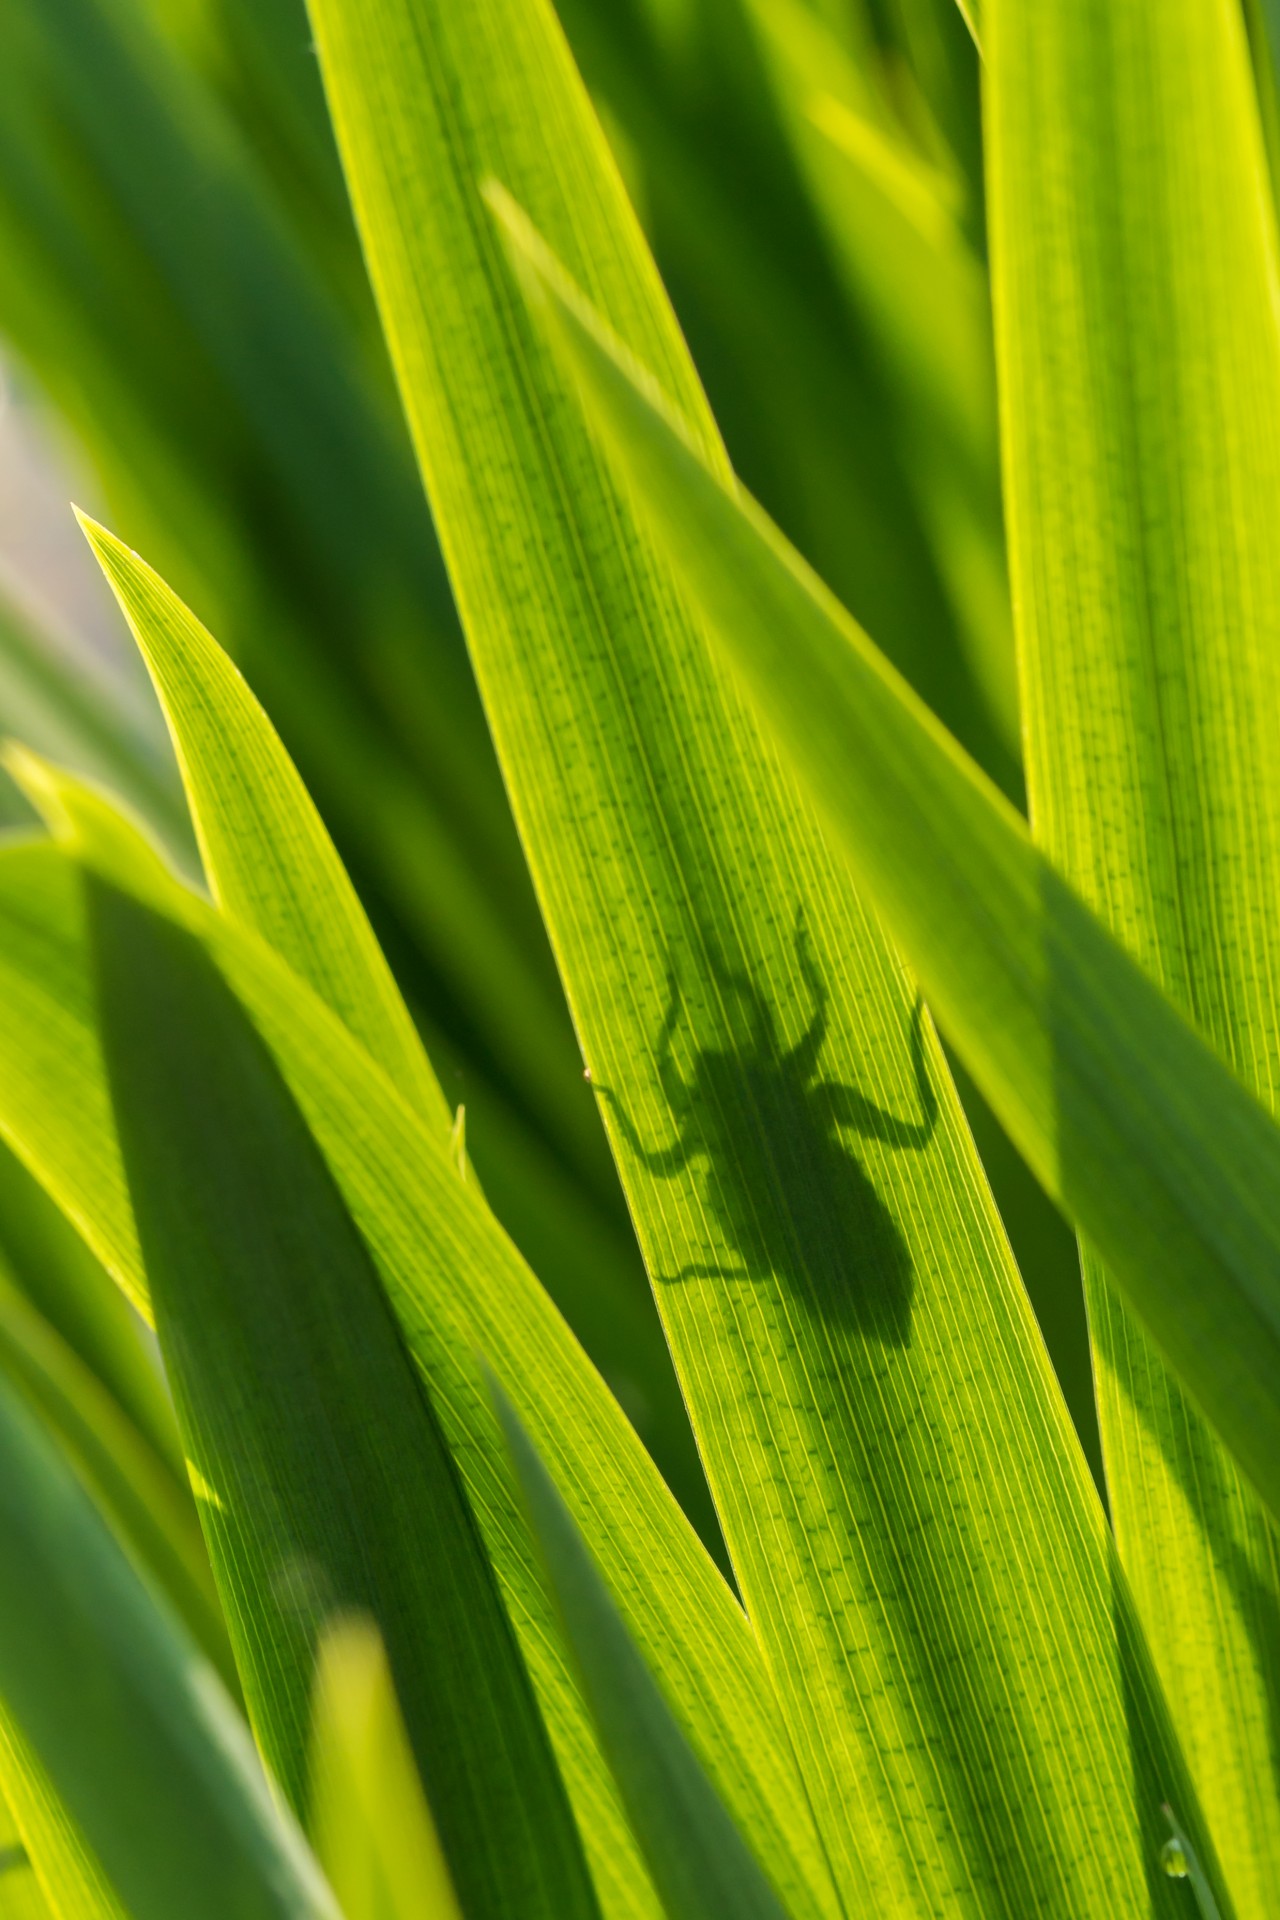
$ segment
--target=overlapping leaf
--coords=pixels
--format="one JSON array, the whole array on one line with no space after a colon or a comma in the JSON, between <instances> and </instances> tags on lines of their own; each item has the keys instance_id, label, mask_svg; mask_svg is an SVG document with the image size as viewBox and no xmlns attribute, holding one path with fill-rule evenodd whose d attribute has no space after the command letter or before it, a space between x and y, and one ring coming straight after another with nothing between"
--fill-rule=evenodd
<instances>
[{"instance_id":1,"label":"overlapping leaf","mask_svg":"<svg viewBox=\"0 0 1280 1920\"><path fill-rule=\"evenodd\" d=\"M955 1042L1028 1160L1106 1257L1149 1329L1218 1426L1274 1512L1279 1511L1280 1206L1276 1201L1280 1130L1035 849L1024 827L748 499L711 472L651 380L620 353L522 222L511 222L526 260L555 306L553 328L583 382L591 415L698 598L725 654L762 705L894 935L911 958Z\"/></svg>"},{"instance_id":2,"label":"overlapping leaf","mask_svg":"<svg viewBox=\"0 0 1280 1920\"><path fill-rule=\"evenodd\" d=\"M909 981L759 732L717 669L590 443L571 393L526 318L479 199L486 174L516 191L625 338L671 385L711 463L725 469L693 372L549 10L534 0L492 0L475 8L318 0L311 10L357 216L455 590L590 1070L602 1097L744 1597L767 1653L842 1898L886 1912L1110 1911L1142 1897L1157 1819L1149 1794L1153 1728L1140 1725L1138 1802L1104 1531L957 1106ZM1062 1823L1091 1837L1063 1858Z\"/></svg>"},{"instance_id":3,"label":"overlapping leaf","mask_svg":"<svg viewBox=\"0 0 1280 1920\"><path fill-rule=\"evenodd\" d=\"M749 1628L612 1400L551 1305L438 1139L430 1135L334 1017L266 948L166 882L156 896L193 913L278 1058L372 1252L409 1346L430 1388L511 1609L609 1913L651 1915L653 1903L567 1672L519 1516L486 1397L459 1355L476 1347L487 1356L565 1492L638 1641L668 1684L704 1763L801 1916L829 1912L821 1857ZM146 1307L145 1279L123 1181L97 1037L81 887L66 857L49 846L28 846L0 855L0 1058L0 1123L127 1289ZM121 878L139 872L139 847L129 830L80 789L97 842L116 840Z\"/></svg>"},{"instance_id":4,"label":"overlapping leaf","mask_svg":"<svg viewBox=\"0 0 1280 1920\"><path fill-rule=\"evenodd\" d=\"M175 1912L227 1920L337 1920L337 1908L295 1829L272 1805L245 1733L215 1677L142 1585L71 1472L8 1388L0 1387L0 1511L7 1548L0 1562L0 1691L6 1716L27 1744L133 1920L171 1920ZM6 1790L12 1793L17 1774L6 1768ZM77 1896L71 1915L89 1912Z\"/></svg>"},{"instance_id":5,"label":"overlapping leaf","mask_svg":"<svg viewBox=\"0 0 1280 1920\"><path fill-rule=\"evenodd\" d=\"M225 910L255 930L324 998L428 1125L447 1137L455 1120L360 904L320 818L271 724L232 662L155 573L106 531L86 521L85 529L137 638L172 726L209 884ZM592 1219L585 1190L567 1182L549 1153L525 1177L526 1196L515 1212L523 1223L546 1217L558 1276L580 1265L583 1278L561 1303L607 1375L632 1382L643 1403L645 1438L666 1478L705 1528L710 1508L682 1406L653 1308L617 1270L616 1251ZM523 1130L509 1126L496 1155L505 1194L531 1157ZM488 1144L493 1122L482 1104L478 1133Z\"/></svg>"},{"instance_id":6,"label":"overlapping leaf","mask_svg":"<svg viewBox=\"0 0 1280 1920\"><path fill-rule=\"evenodd\" d=\"M1280 1027L1274 949L1280 874L1280 548L1280 327L1274 214L1241 21L1235 9L1187 4L1021 5L987 0L991 209L1032 822L1038 838L1125 945L1272 1110L1280 1096ZM1280 1881L1280 1543L1265 1510L1086 1249L1085 1260L1110 1500L1118 1541L1241 1915L1269 1913Z\"/></svg>"}]
</instances>

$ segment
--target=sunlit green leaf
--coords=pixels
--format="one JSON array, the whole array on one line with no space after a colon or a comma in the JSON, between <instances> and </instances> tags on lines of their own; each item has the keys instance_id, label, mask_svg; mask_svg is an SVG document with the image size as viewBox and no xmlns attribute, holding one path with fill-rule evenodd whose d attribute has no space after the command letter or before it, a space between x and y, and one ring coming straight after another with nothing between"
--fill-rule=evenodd
<instances>
[{"instance_id":1,"label":"sunlit green leaf","mask_svg":"<svg viewBox=\"0 0 1280 1920\"><path fill-rule=\"evenodd\" d=\"M584 1691L669 1920L781 1920L784 1911L708 1781L625 1628L565 1506L509 1402L494 1385L497 1407Z\"/></svg>"},{"instance_id":2,"label":"sunlit green leaf","mask_svg":"<svg viewBox=\"0 0 1280 1920\"><path fill-rule=\"evenodd\" d=\"M964 1124L912 984L698 634L591 445L573 397L525 314L479 195L487 174L514 188L626 339L668 379L711 462L726 468L688 357L549 9L511 0L476 9L318 0L311 12L356 212L456 595L592 1079L602 1101L744 1599L767 1658L841 1899L882 1909L1101 1911L1140 1897L1160 1834L1154 1778L1177 1766L1140 1679L1132 1731L1106 1535ZM792 1893L751 1824L739 1823L785 1899ZM1093 1836L1063 1859L1062 1822Z\"/></svg>"},{"instance_id":3,"label":"sunlit green leaf","mask_svg":"<svg viewBox=\"0 0 1280 1920\"><path fill-rule=\"evenodd\" d=\"M731 1807L777 1868L798 1914L829 1912L795 1861L813 1858L810 1821L751 1632L606 1389L486 1208L457 1174L446 1146L430 1135L326 1007L267 948L189 896L177 894L131 831L91 794L61 783L100 862L114 847L117 879L143 874L152 897L195 919L277 1056L372 1251L411 1352L428 1381L512 1612L609 1913L651 1916L655 1906L563 1659L538 1570L529 1552L488 1400L462 1356L475 1348L486 1355L561 1485L631 1627L686 1717L686 1729ZM83 892L74 867L53 847L32 845L0 853L0 1123L126 1288L147 1308L145 1282L105 1089L89 961Z\"/></svg>"},{"instance_id":4,"label":"sunlit green leaf","mask_svg":"<svg viewBox=\"0 0 1280 1920\"><path fill-rule=\"evenodd\" d=\"M343 1906L344 1920L463 1920L428 1804L425 1799L398 1708L384 1646L369 1619L351 1616L335 1620L319 1644L312 1728L310 1825L317 1853Z\"/></svg>"},{"instance_id":5,"label":"sunlit green leaf","mask_svg":"<svg viewBox=\"0 0 1280 1920\"><path fill-rule=\"evenodd\" d=\"M1132 954L1273 1112L1280 1100L1280 1001L1270 949L1280 888L1280 544L1280 328L1273 207L1239 10L1173 0L1154 13L1139 0L1099 7L1047 0L1033 8L987 0L991 215L1032 823L1039 841ZM1122 1555L1240 1915L1270 1914L1280 1877L1280 1542L1263 1506L1085 1247L1085 1265L1111 1511ZM1209 1112L1203 1115L1206 1152L1217 1142Z\"/></svg>"},{"instance_id":6,"label":"sunlit green leaf","mask_svg":"<svg viewBox=\"0 0 1280 1920\"><path fill-rule=\"evenodd\" d=\"M723 652L766 708L858 875L919 974L948 1031L1024 1154L1109 1262L1140 1316L1276 1513L1280 1508L1280 1186L1280 1129L1121 950L1032 843L1025 828L747 498L712 473L650 379L619 354L563 277L526 234L523 253L553 305L555 334L583 381L592 417L703 606Z\"/></svg>"}]
</instances>

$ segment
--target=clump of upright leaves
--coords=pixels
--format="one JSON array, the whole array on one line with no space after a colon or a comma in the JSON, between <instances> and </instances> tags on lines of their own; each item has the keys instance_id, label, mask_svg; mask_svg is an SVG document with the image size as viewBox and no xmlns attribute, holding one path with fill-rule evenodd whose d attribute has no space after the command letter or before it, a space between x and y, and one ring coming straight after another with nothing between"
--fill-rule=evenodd
<instances>
[{"instance_id":1,"label":"clump of upright leaves","mask_svg":"<svg viewBox=\"0 0 1280 1920\"><path fill-rule=\"evenodd\" d=\"M1274 1120L1275 554L1280 342L1266 10L1228 0L988 0L981 16L941 0L811 11L799 0L596 6L533 0L309 0L323 95L297 0L173 10L155 0L60 0L17 9L0 144L0 227L20 268L0 285L0 324L94 445L117 517L215 620L285 735L190 608L117 536L84 524L158 690L182 782L124 697L87 692L26 621L0 622L0 693L22 828L0 859L0 1909L65 1920L161 1920L182 1913L444 1920L1102 1916L1267 1915L1279 1880L1280 1132ZM933 1021L1083 1239L1110 1510L1098 1502Z\"/></svg>"}]
</instances>

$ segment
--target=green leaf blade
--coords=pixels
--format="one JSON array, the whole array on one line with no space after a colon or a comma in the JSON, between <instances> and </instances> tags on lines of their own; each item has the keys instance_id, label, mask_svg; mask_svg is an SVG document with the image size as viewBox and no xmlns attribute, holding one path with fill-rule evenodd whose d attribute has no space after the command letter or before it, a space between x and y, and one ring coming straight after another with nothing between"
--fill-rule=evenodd
<instances>
[{"instance_id":1,"label":"green leaf blade","mask_svg":"<svg viewBox=\"0 0 1280 1920\"><path fill-rule=\"evenodd\" d=\"M429 1404L405 1354L366 1250L266 1050L198 941L101 881L88 881L107 1063L157 1324L202 1495L202 1511L256 1729L282 1788L299 1811L305 1803L306 1733L315 1632L330 1613L367 1609L386 1636L417 1757L429 1782L453 1872L474 1914L593 1915L597 1912L558 1774L478 1534Z\"/></svg>"},{"instance_id":2,"label":"green leaf blade","mask_svg":"<svg viewBox=\"0 0 1280 1920\"><path fill-rule=\"evenodd\" d=\"M172 727L207 876L218 904L256 930L334 1009L374 1058L432 1123L447 1127L453 1118L370 926L319 816L281 742L235 666L159 577L108 531L81 514L81 524L142 652Z\"/></svg>"},{"instance_id":3,"label":"green leaf blade","mask_svg":"<svg viewBox=\"0 0 1280 1920\"><path fill-rule=\"evenodd\" d=\"M640 1644L688 1715L687 1730L740 1820L763 1842L799 1913L830 1912L809 1889L802 1865L812 1834L770 1686L746 1621L606 1388L488 1210L457 1175L446 1146L427 1131L334 1016L275 956L225 919L178 897L181 921L196 911L203 934L276 1055L372 1251L408 1344L438 1406L519 1633L610 1915L653 1916L655 1901L583 1714L518 1511L491 1409L462 1354L485 1353L562 1487ZM0 854L0 1016L0 1056L0 1122L145 1310L150 1310L132 1216L121 1202L123 1176L96 1029L87 931L77 870L61 850L45 843ZM81 790L90 840L101 827L102 800ZM137 840L125 839L138 872Z\"/></svg>"},{"instance_id":4,"label":"green leaf blade","mask_svg":"<svg viewBox=\"0 0 1280 1920\"><path fill-rule=\"evenodd\" d=\"M1027 717L1028 787L1036 836L1123 943L1274 1113L1280 1094L1273 909L1280 881L1280 671L1274 638L1280 625L1280 335L1274 213L1241 12L1175 3L1155 19L1141 6L1019 8L991 0L987 10L991 215L1006 430L1007 495ZM1280 1540L1250 1486L1112 1290L1097 1252L1084 1250L1110 1499L1119 1545L1240 1913L1268 1913L1280 1871Z\"/></svg>"},{"instance_id":5,"label":"green leaf blade","mask_svg":"<svg viewBox=\"0 0 1280 1920\"><path fill-rule=\"evenodd\" d=\"M746 1603L768 1656L841 1900L915 1912L941 1899L974 1914L1037 1906L1108 1911L1145 1888L1159 1800L1136 1807L1105 1536L930 1030L914 1035L912 986L733 690L707 663L695 625L584 432L564 382L513 294L477 198L489 176L512 188L624 339L675 393L702 454L723 474L723 454L607 153L546 7L507 3L476 10L318 0L311 12L371 271L480 680L590 1070L601 1096ZM966 1387L1000 1408L1007 1434L959 1411L958 1352ZM1062 1862L1065 1806L1095 1840ZM696 1143L688 1084L697 1073L723 1077L700 1104ZM747 1819L740 1823L786 1899L795 1897ZM1044 1565L1071 1565L1079 1578L1050 1583ZM837 1152L835 1102L852 1116ZM1009 1667L1034 1679L1011 1693Z\"/></svg>"},{"instance_id":6,"label":"green leaf blade","mask_svg":"<svg viewBox=\"0 0 1280 1920\"><path fill-rule=\"evenodd\" d=\"M784 1920L784 1912L695 1758L627 1631L556 1487L501 1389L492 1383L497 1408L540 1550L546 1562L573 1655L606 1750L670 1920Z\"/></svg>"},{"instance_id":7,"label":"green leaf blade","mask_svg":"<svg viewBox=\"0 0 1280 1920\"><path fill-rule=\"evenodd\" d=\"M135 1920L162 1920L175 1912L256 1920L336 1920L336 1907L295 1831L272 1808L242 1727L215 1678L143 1587L71 1473L8 1389L0 1389L0 1499L8 1542L0 1584L2 1690L6 1706Z\"/></svg>"},{"instance_id":8,"label":"green leaf blade","mask_svg":"<svg viewBox=\"0 0 1280 1920\"><path fill-rule=\"evenodd\" d=\"M763 701L852 862L912 958L981 1085L1044 1183L1106 1251L1139 1306L1276 1511L1280 1504L1272 1437L1279 1412L1272 1363L1280 1322L1274 1257L1280 1226L1272 1188L1280 1135L1264 1111L1137 969L1031 843L1024 825L959 751L751 503L710 475L652 382L621 356L562 280L556 288L562 337L600 431L695 590L726 655ZM1123 1057L1134 1085L1111 1071Z\"/></svg>"}]
</instances>

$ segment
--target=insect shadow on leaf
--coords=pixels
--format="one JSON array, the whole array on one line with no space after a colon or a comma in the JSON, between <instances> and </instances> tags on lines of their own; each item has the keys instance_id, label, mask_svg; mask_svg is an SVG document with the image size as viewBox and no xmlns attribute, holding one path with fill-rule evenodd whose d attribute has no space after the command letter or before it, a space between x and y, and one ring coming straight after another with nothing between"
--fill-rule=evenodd
<instances>
[{"instance_id":1,"label":"insect shadow on leaf","mask_svg":"<svg viewBox=\"0 0 1280 1920\"><path fill-rule=\"evenodd\" d=\"M911 1059L922 1117L913 1121L890 1114L855 1087L816 1077L829 1026L829 992L816 961L802 915L797 916L794 951L813 1006L808 1025L795 1045L783 1047L772 1006L750 978L712 957L710 966L721 991L746 1014L747 1043L729 1048L696 1047L688 1079L680 1070L674 1050L685 1002L674 965L669 968L668 1004L655 1046L657 1077L676 1121L677 1137L668 1145L648 1145L611 1089L595 1089L608 1101L622 1138L650 1175L671 1179L701 1157L705 1162L704 1196L709 1212L740 1265L690 1264L660 1279L665 1285L700 1278L761 1280L771 1275L826 1324L844 1326L887 1346L904 1347L910 1339L913 1274L907 1242L855 1154L841 1136L843 1130L898 1150L924 1148L937 1126L937 1099L924 1060L922 1001L917 997L910 1028Z\"/></svg>"}]
</instances>

